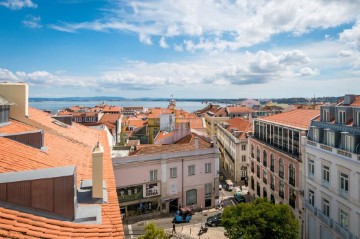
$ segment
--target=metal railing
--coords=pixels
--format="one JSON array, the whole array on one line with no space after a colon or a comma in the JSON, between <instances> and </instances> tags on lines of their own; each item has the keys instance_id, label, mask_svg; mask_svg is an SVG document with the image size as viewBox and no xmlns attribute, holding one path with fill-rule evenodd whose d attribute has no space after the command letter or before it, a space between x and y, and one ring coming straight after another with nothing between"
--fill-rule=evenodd
<instances>
[{"instance_id":1,"label":"metal railing","mask_svg":"<svg viewBox=\"0 0 360 239\"><path fill-rule=\"evenodd\" d=\"M326 215L324 214L319 210L317 215L319 219L329 226L332 227L332 219L331 219Z\"/></svg>"},{"instance_id":2,"label":"metal railing","mask_svg":"<svg viewBox=\"0 0 360 239\"><path fill-rule=\"evenodd\" d=\"M306 209L310 211L315 215L317 215L317 210L311 203L306 200L305 201L305 205Z\"/></svg>"},{"instance_id":3,"label":"metal railing","mask_svg":"<svg viewBox=\"0 0 360 239\"><path fill-rule=\"evenodd\" d=\"M336 232L340 234L343 238L348 239L350 238L350 234L348 230L344 228L339 224L335 222L334 221L333 227Z\"/></svg>"}]
</instances>

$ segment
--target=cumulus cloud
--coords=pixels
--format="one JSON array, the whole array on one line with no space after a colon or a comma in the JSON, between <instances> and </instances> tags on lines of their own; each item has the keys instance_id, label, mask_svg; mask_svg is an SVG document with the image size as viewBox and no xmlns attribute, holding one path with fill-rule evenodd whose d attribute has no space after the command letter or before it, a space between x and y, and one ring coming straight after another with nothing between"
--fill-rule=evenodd
<instances>
[{"instance_id":1,"label":"cumulus cloud","mask_svg":"<svg viewBox=\"0 0 360 239\"><path fill-rule=\"evenodd\" d=\"M357 21L355 25L350 29L345 30L341 33L340 34L339 39L344 42L348 44L352 47L358 49L356 50L360 50L360 20L358 21Z\"/></svg>"},{"instance_id":2,"label":"cumulus cloud","mask_svg":"<svg viewBox=\"0 0 360 239\"><path fill-rule=\"evenodd\" d=\"M217 51L234 50L268 41L272 36L281 33L289 33L295 35L300 35L318 28L324 29L338 26L345 23L349 23L357 19L360 6L360 1L311 1L305 0L271 1L258 1L248 0L238 1L226 0L222 1L208 0L190 1L186 0L170 1L166 0L144 1L137 0L129 2L123 1L114 1L109 9L104 9L103 18L87 22L73 23L66 23L50 25L53 29L62 31L75 32L83 29L99 31L113 30L133 32L139 34L140 41L145 44L151 44L151 37L167 38L167 44L179 36L183 37L182 49L193 51L203 50L208 51ZM175 51L180 49L177 43Z\"/></svg>"},{"instance_id":3,"label":"cumulus cloud","mask_svg":"<svg viewBox=\"0 0 360 239\"><path fill-rule=\"evenodd\" d=\"M41 28L43 27L41 23L41 18L38 16L29 16L31 15L27 16L25 20L22 21L22 22L26 27L33 28Z\"/></svg>"},{"instance_id":4,"label":"cumulus cloud","mask_svg":"<svg viewBox=\"0 0 360 239\"><path fill-rule=\"evenodd\" d=\"M13 10L18 10L24 8L37 8L37 4L34 3L30 0L3 0L5 1L0 1L0 6L6 7Z\"/></svg>"},{"instance_id":5,"label":"cumulus cloud","mask_svg":"<svg viewBox=\"0 0 360 239\"><path fill-rule=\"evenodd\" d=\"M312 76L320 74L318 73L320 72L316 69L314 70L309 67L303 67L305 68L301 68L299 72L300 76Z\"/></svg>"},{"instance_id":6,"label":"cumulus cloud","mask_svg":"<svg viewBox=\"0 0 360 239\"><path fill-rule=\"evenodd\" d=\"M159 42L160 47L164 48L168 48L169 46L166 41L165 38L166 37L161 37L160 41Z\"/></svg>"}]
</instances>

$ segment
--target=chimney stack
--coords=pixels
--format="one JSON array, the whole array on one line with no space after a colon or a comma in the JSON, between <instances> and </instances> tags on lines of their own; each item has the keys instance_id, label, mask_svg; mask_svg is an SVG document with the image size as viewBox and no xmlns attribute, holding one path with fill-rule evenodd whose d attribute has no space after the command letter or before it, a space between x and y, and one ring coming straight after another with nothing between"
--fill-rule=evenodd
<instances>
[{"instance_id":1,"label":"chimney stack","mask_svg":"<svg viewBox=\"0 0 360 239\"><path fill-rule=\"evenodd\" d=\"M0 83L0 95L4 97L8 100L12 101L16 105L12 105L10 109L10 118L17 119L15 120L20 120L28 116L28 95L29 89L27 84L25 83L12 83L2 82L4 83Z\"/></svg>"},{"instance_id":2,"label":"chimney stack","mask_svg":"<svg viewBox=\"0 0 360 239\"><path fill-rule=\"evenodd\" d=\"M197 137L194 138L195 149L199 149L199 138Z\"/></svg>"},{"instance_id":3,"label":"chimney stack","mask_svg":"<svg viewBox=\"0 0 360 239\"><path fill-rule=\"evenodd\" d=\"M94 148L92 154L92 197L95 198L102 199L103 197L103 155L104 151L103 148L99 142L98 142L96 146Z\"/></svg>"}]
</instances>

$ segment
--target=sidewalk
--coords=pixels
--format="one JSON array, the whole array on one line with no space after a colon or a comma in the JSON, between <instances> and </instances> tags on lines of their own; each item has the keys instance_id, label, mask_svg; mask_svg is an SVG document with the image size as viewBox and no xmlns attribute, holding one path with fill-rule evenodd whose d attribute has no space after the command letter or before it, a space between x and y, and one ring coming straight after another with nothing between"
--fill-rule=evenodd
<instances>
[{"instance_id":1,"label":"sidewalk","mask_svg":"<svg viewBox=\"0 0 360 239\"><path fill-rule=\"evenodd\" d=\"M199 224L187 225L177 229L177 233L173 235L171 235L172 229L168 229L164 230L170 235L170 238L193 239L197 239L201 238L206 239L224 239L228 238L224 235L225 229L222 227L208 227L208 231L207 232L202 234L203 235L198 235L201 225L201 223L197 223Z\"/></svg>"}]
</instances>

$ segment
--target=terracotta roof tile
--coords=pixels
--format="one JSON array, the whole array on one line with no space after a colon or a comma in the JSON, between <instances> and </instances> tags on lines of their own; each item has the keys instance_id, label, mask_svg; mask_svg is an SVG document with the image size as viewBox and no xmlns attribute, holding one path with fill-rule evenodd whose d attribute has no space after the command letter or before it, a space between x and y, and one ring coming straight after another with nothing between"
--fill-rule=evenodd
<instances>
[{"instance_id":1,"label":"terracotta roof tile","mask_svg":"<svg viewBox=\"0 0 360 239\"><path fill-rule=\"evenodd\" d=\"M109 148L105 132L91 129L75 123L71 126L64 128L53 123L50 115L41 111L29 108L30 118L23 120L27 123L21 123L16 121L12 121L12 128L7 128L6 132L15 132L20 129L44 129L44 140L47 150L43 151L0 136L0 143L1 147L0 154L0 173L5 172L12 172L36 169L74 165L77 165L77 186L78 188L82 179L90 179L92 174L91 165L91 154L93 146L99 141L104 146L104 179L106 182L108 193L108 204L101 204L102 212L102 223L89 225L57 220L43 217L36 215L0 207L0 237L21 238L86 238L90 237L103 238L124 238L124 234L122 226L114 176Z\"/></svg>"},{"instance_id":2,"label":"terracotta roof tile","mask_svg":"<svg viewBox=\"0 0 360 239\"><path fill-rule=\"evenodd\" d=\"M254 110L246 107L247 106L228 106L227 108L226 106L226 110L229 114L244 113L250 113L254 112Z\"/></svg>"},{"instance_id":3,"label":"terracotta roof tile","mask_svg":"<svg viewBox=\"0 0 360 239\"><path fill-rule=\"evenodd\" d=\"M319 110L299 109L292 111L273 115L260 118L259 120L262 121L272 122L275 123L303 129L303 130L307 130L310 125L312 119L314 119L319 116L320 112Z\"/></svg>"}]
</instances>

